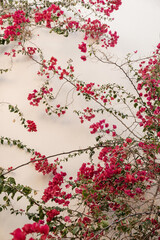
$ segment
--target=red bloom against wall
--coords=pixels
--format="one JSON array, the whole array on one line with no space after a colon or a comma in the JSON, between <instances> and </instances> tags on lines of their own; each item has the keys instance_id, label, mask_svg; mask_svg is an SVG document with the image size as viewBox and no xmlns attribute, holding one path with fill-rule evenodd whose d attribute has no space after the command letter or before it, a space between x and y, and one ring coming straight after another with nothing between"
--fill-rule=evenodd
<instances>
[{"instance_id":1,"label":"red bloom against wall","mask_svg":"<svg viewBox=\"0 0 160 240\"><path fill-rule=\"evenodd\" d=\"M116 31L111 31L110 22L113 11L119 10L122 3L120 0L107 1L75 1L23 1L19 2L11 1L7 3L2 1L0 20L2 34L0 41L4 54L13 65L18 58L25 59L35 64L35 73L42 85L31 90L23 100L38 113L44 110L43 114L54 116L56 120L66 117L72 118L72 114L78 117L77 125L82 128L88 126L88 130L95 140L93 145L57 153L47 156L34 149L29 147L19 139L17 140L2 135L0 139L1 145L8 145L22 150L30 155L30 160L15 167L10 166L6 169L2 169L0 175L0 194L4 197L0 206L0 211L9 210L11 214L28 216L28 222L23 227L19 226L11 232L11 239L15 240L36 239L116 239L129 239L133 240L146 239L160 239L160 215L158 202L160 193L160 165L159 161L160 147L160 135L160 43L151 56L136 60L130 55L120 64L108 57L108 49L116 46L119 37ZM49 48L45 42L42 50L34 41L34 31L38 31L37 38L41 37L39 33L41 29L45 29L46 34L57 34L65 38L75 33L82 37L77 45L77 52L83 65L91 58L104 64L110 64L117 68L131 84L134 93L130 93L126 88L116 83L101 84L91 81L83 82L76 74L76 66L72 60L67 61L65 68L54 55L47 58L45 54L45 48ZM28 186L17 182L16 175L10 175L18 169L23 169L27 165L32 165L39 174L48 175L49 182L38 201L36 197L37 191ZM31 111L29 116L21 111L19 104L5 102L10 112L15 114L21 125L31 134L37 134L39 123L35 121ZM65 171L63 164L79 155L84 160L75 177L71 176L69 172ZM85 103L84 108L71 110L72 102L68 103L67 99L70 93L74 93L76 99ZM26 199L25 209L15 209L14 202ZM8 70L1 68L1 73L5 75ZM62 87L67 92L66 97L61 92ZM113 122L108 121L108 116L112 116ZM61 87L57 90L56 84ZM20 131L26 131L22 127Z\"/></svg>"}]
</instances>

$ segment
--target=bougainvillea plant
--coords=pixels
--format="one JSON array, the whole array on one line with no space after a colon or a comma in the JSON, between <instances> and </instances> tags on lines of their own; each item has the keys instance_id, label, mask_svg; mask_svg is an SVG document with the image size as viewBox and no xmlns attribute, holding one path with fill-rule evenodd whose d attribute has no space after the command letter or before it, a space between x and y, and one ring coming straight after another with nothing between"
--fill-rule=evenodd
<instances>
[{"instance_id":1,"label":"bougainvillea plant","mask_svg":"<svg viewBox=\"0 0 160 240\"><path fill-rule=\"evenodd\" d=\"M66 102L65 104L59 103L60 92L54 92L51 79L55 78L57 82L63 86L66 82L71 90L77 93L77 98L85 99L85 107L81 109L74 109L73 114L77 115L82 126L89 122L89 132L95 136L95 145L76 150L54 154L48 157L22 143L21 140L16 140L2 135L0 141L1 145L14 146L31 155L29 161L16 167L10 167L6 169L1 169L0 178L0 191L3 201L0 205L0 211L10 210L11 214L28 216L28 222L23 227L19 227L11 232L11 240L40 239L101 239L160 240L160 207L158 203L160 195L160 164L159 160L160 148L160 44L158 44L152 56L137 60L128 55L123 63L115 62L107 56L107 49L113 47L117 44L118 37L117 32L111 32L109 24L112 12L119 9L122 0L103 0L41 1L20 1L1 1L1 7L0 24L2 33L0 39L1 48L8 49L3 53L12 59L12 64L17 56L21 55L38 65L37 75L44 79L41 87L28 93L28 103L34 108L44 104L44 112L49 115L55 114L60 117L67 113L70 105ZM44 57L43 51L31 41L34 30L43 28L47 29L49 34L55 33L66 37L76 32L81 33L77 50L81 54L80 59L85 62L91 57L105 64L112 64L119 69L133 86L134 94L127 91L124 87L117 84L100 84L92 82L88 83L79 80L75 73L75 66L68 60L66 69L59 65L58 60L54 55L48 59ZM35 198L36 191L30 187L16 182L18 181L9 174L21 168L33 163L36 171L44 175L49 174L50 180L40 199ZM10 112L17 114L22 125L30 132L37 132L38 128L31 116L25 117L17 105L6 103ZM86 160L79 169L75 178L62 170L63 162L80 155ZM28 202L25 209L15 209L12 201L19 201L25 198ZM116 120L117 125L106 122L109 114ZM0 68L1 75L10 70ZM125 111L120 111L118 105L125 106ZM77 208L73 208L72 202L76 203Z\"/></svg>"}]
</instances>

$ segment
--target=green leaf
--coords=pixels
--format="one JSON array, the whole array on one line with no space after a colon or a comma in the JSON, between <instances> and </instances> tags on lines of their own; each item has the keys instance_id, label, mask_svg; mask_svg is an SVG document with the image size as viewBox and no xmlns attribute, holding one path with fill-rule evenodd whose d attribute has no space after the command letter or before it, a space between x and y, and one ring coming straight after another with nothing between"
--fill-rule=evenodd
<instances>
[{"instance_id":1,"label":"green leaf","mask_svg":"<svg viewBox=\"0 0 160 240\"><path fill-rule=\"evenodd\" d=\"M14 112L14 107L11 105L7 106L9 107L9 111L12 112Z\"/></svg>"},{"instance_id":2,"label":"green leaf","mask_svg":"<svg viewBox=\"0 0 160 240\"><path fill-rule=\"evenodd\" d=\"M26 211L29 211L32 206L30 205L28 205L26 209Z\"/></svg>"},{"instance_id":3,"label":"green leaf","mask_svg":"<svg viewBox=\"0 0 160 240\"><path fill-rule=\"evenodd\" d=\"M14 197L17 192L17 191L18 190L14 189L13 188L11 197L13 200Z\"/></svg>"},{"instance_id":4,"label":"green leaf","mask_svg":"<svg viewBox=\"0 0 160 240\"><path fill-rule=\"evenodd\" d=\"M138 103L134 103L134 104L135 109L138 105Z\"/></svg>"},{"instance_id":5,"label":"green leaf","mask_svg":"<svg viewBox=\"0 0 160 240\"><path fill-rule=\"evenodd\" d=\"M6 185L5 184L3 191L8 193L9 196L10 192L11 194L13 190L10 186Z\"/></svg>"},{"instance_id":6,"label":"green leaf","mask_svg":"<svg viewBox=\"0 0 160 240\"><path fill-rule=\"evenodd\" d=\"M33 217L33 221L38 222L39 220L39 218L35 216Z\"/></svg>"},{"instance_id":7,"label":"green leaf","mask_svg":"<svg viewBox=\"0 0 160 240\"><path fill-rule=\"evenodd\" d=\"M80 228L81 227L77 226L73 228L72 232L74 235L77 234L80 229Z\"/></svg>"},{"instance_id":8,"label":"green leaf","mask_svg":"<svg viewBox=\"0 0 160 240\"><path fill-rule=\"evenodd\" d=\"M23 188L23 193L26 193L24 194L29 195L32 191L33 190L29 187L27 186Z\"/></svg>"},{"instance_id":9,"label":"green leaf","mask_svg":"<svg viewBox=\"0 0 160 240\"><path fill-rule=\"evenodd\" d=\"M39 215L40 219L44 219L44 215L42 207L40 205L39 210Z\"/></svg>"},{"instance_id":10,"label":"green leaf","mask_svg":"<svg viewBox=\"0 0 160 240\"><path fill-rule=\"evenodd\" d=\"M1 184L0 187L0 195L3 191L3 184Z\"/></svg>"},{"instance_id":11,"label":"green leaf","mask_svg":"<svg viewBox=\"0 0 160 240\"><path fill-rule=\"evenodd\" d=\"M6 196L4 196L3 199L5 201L7 201L8 197Z\"/></svg>"},{"instance_id":12,"label":"green leaf","mask_svg":"<svg viewBox=\"0 0 160 240\"><path fill-rule=\"evenodd\" d=\"M87 197L89 193L86 192L86 190L83 190L82 193L83 197L87 198L85 197Z\"/></svg>"},{"instance_id":13,"label":"green leaf","mask_svg":"<svg viewBox=\"0 0 160 240\"><path fill-rule=\"evenodd\" d=\"M63 230L62 237L65 237L67 235L68 231L68 229L66 228Z\"/></svg>"},{"instance_id":14,"label":"green leaf","mask_svg":"<svg viewBox=\"0 0 160 240\"><path fill-rule=\"evenodd\" d=\"M16 145L17 144L16 140L13 140L13 145Z\"/></svg>"},{"instance_id":15,"label":"green leaf","mask_svg":"<svg viewBox=\"0 0 160 240\"><path fill-rule=\"evenodd\" d=\"M18 196L17 198L17 202L18 201L24 196Z\"/></svg>"},{"instance_id":16,"label":"green leaf","mask_svg":"<svg viewBox=\"0 0 160 240\"><path fill-rule=\"evenodd\" d=\"M9 177L8 180L8 182L15 185L16 183L15 179L13 177Z\"/></svg>"},{"instance_id":17,"label":"green leaf","mask_svg":"<svg viewBox=\"0 0 160 240\"><path fill-rule=\"evenodd\" d=\"M109 227L107 226L109 225L107 220L103 220L101 221L102 225L103 228Z\"/></svg>"},{"instance_id":18,"label":"green leaf","mask_svg":"<svg viewBox=\"0 0 160 240\"><path fill-rule=\"evenodd\" d=\"M72 214L72 210L68 209L67 208L67 212L70 214Z\"/></svg>"}]
</instances>

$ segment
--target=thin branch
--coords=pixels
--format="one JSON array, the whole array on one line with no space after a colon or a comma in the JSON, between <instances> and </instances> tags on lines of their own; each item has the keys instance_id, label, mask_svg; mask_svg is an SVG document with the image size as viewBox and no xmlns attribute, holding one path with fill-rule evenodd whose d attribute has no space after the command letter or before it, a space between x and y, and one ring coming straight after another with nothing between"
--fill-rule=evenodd
<instances>
[{"instance_id":1,"label":"thin branch","mask_svg":"<svg viewBox=\"0 0 160 240\"><path fill-rule=\"evenodd\" d=\"M102 53L103 55L106 59L106 61L104 61L99 57L97 56L93 48L92 47L92 51L95 57L100 61L104 63L105 63L109 64L114 65L121 70L126 77L130 82L136 92L138 96L141 101L142 104L144 104L142 105L146 107L149 112L150 112L150 111L143 101L142 98L139 93L136 87L131 79L127 73L123 68L123 66L122 68L123 64L121 65L120 65L116 62L114 62L109 59L108 58L105 54L100 51L101 55Z\"/></svg>"},{"instance_id":2,"label":"thin branch","mask_svg":"<svg viewBox=\"0 0 160 240\"><path fill-rule=\"evenodd\" d=\"M20 193L25 196L28 200L33 202L33 203L39 207L41 206L42 208L41 204L37 203L39 202L37 201L32 197L30 197L27 195L22 191L16 188L16 186L14 186L7 182L6 184L10 186L11 188L15 189ZM46 208L43 207L43 209L46 213L47 212Z\"/></svg>"},{"instance_id":3,"label":"thin branch","mask_svg":"<svg viewBox=\"0 0 160 240\"><path fill-rule=\"evenodd\" d=\"M149 212L145 212L143 213L139 213L131 214L122 218L118 220L118 219L113 222L108 226L97 232L94 236L95 237L90 238L90 240L92 240L97 239L95 238L103 232L103 231L107 230L112 226L128 218L133 217L139 215L147 215L151 213Z\"/></svg>"},{"instance_id":4,"label":"thin branch","mask_svg":"<svg viewBox=\"0 0 160 240\"><path fill-rule=\"evenodd\" d=\"M143 61L151 58L155 55L152 55L148 57L144 57L137 59L133 60L129 59L131 60L124 62L122 65L121 63L121 67L129 63L133 63Z\"/></svg>"},{"instance_id":5,"label":"thin branch","mask_svg":"<svg viewBox=\"0 0 160 240\"><path fill-rule=\"evenodd\" d=\"M122 124L125 128L137 138L140 140L141 138L137 136L134 132L130 130L128 126L117 116L112 112L111 114ZM98 104L107 111L108 110L104 105L94 98L95 97L90 96L90 98ZM44 66L44 64L40 62L33 58L33 56L30 56L26 51L26 53L31 59L37 63L42 66ZM67 78L65 77L63 78L75 88L77 88L75 84ZM122 69L127 76L128 76L123 69L122 67ZM137 91L137 90L135 87L136 91Z\"/></svg>"},{"instance_id":6,"label":"thin branch","mask_svg":"<svg viewBox=\"0 0 160 240\"><path fill-rule=\"evenodd\" d=\"M29 165L31 163L45 160L51 158L60 156L65 155L72 154L70 153L82 152L96 149L105 147L108 145L104 144L106 145L98 145L93 147L89 147L75 150L68 151L56 154L51 155L43 158L37 159L30 161L29 161L14 168L13 168L10 170L0 175L0 176L4 176L11 172L12 172L22 167Z\"/></svg>"}]
</instances>

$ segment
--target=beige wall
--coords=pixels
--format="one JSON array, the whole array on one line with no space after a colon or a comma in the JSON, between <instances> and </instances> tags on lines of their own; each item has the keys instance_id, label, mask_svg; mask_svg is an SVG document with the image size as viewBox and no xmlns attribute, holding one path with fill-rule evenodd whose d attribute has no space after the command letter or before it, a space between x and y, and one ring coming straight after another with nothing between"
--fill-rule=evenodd
<instances>
[{"instance_id":1,"label":"beige wall","mask_svg":"<svg viewBox=\"0 0 160 240\"><path fill-rule=\"evenodd\" d=\"M6 74L0 75L0 101L18 105L23 112L26 118L33 120L37 123L38 133L29 133L21 126L17 117L13 114L8 112L6 104L0 104L0 131L2 136L7 136L13 138L22 140L27 145L36 149L46 156L60 152L83 147L94 144L94 138L89 133L88 125L81 125L77 117L73 115L67 114L61 118L54 116L49 117L44 114L43 107L35 108L31 107L27 100L28 93L34 89L40 87L42 82L36 75L35 68L37 66L27 59L18 57L14 62L12 71ZM108 51L120 56L124 56L127 53L138 49L138 56L149 55L160 40L160 33L159 29L160 15L159 16L160 6L159 1L153 0L131 0L129 1L125 0L119 12L115 13L115 20L111 25L118 33L120 37L118 46L113 50ZM58 58L60 63L65 66L66 62L69 58L73 59L77 75L82 80L89 82L93 81L99 83L116 82L125 86L132 91L130 85L124 77L112 67L99 63L94 59L88 59L86 63L80 60L80 53L77 47L79 40L79 36L75 34L68 38L63 39L62 37L54 35L49 35L46 30L40 30L40 38L34 37L35 42L40 45L45 52L46 57L52 55ZM35 172L33 166L29 165L11 174L19 182L29 185L42 192L50 177L45 177ZM19 150L5 146L0 146L0 165L5 168L18 165L29 160L30 156ZM23 217L10 216L8 212L0 213L0 240L6 240L11 239L9 233L18 227L22 227L28 220ZM63 167L71 174L75 174L75 169L77 169L85 159L73 159ZM0 46L0 66L10 66L9 59L3 55L4 49ZM71 111L75 106L81 107L82 103L79 102L75 94L75 101L71 107ZM23 208L24 203L19 202Z\"/></svg>"}]
</instances>

